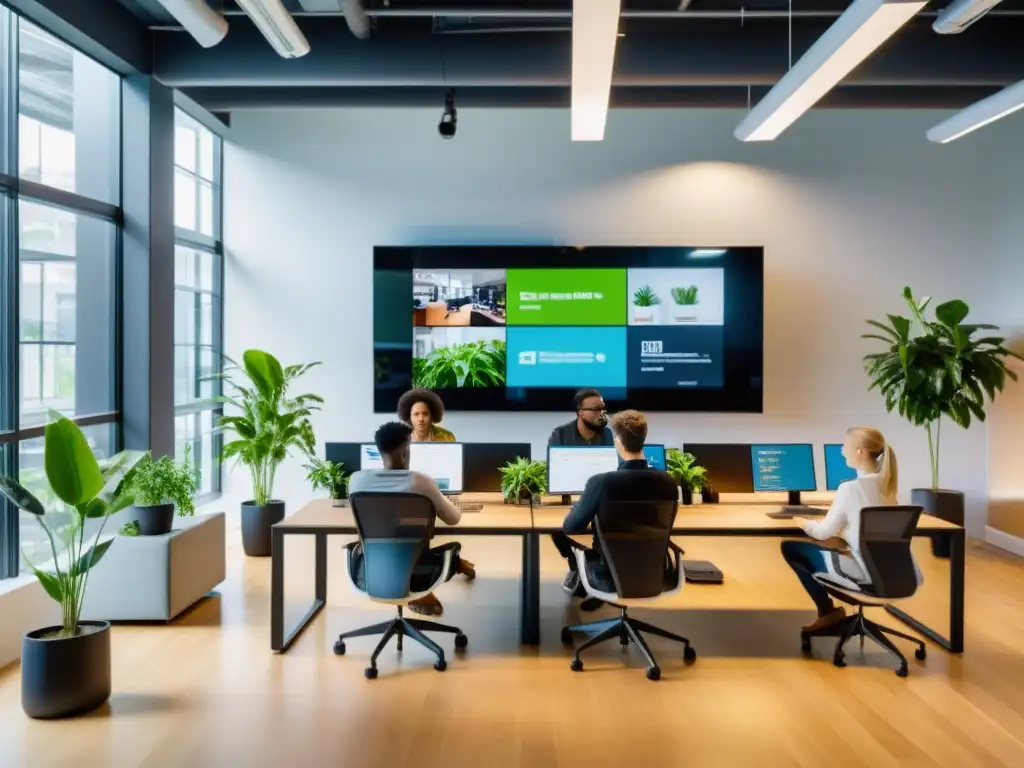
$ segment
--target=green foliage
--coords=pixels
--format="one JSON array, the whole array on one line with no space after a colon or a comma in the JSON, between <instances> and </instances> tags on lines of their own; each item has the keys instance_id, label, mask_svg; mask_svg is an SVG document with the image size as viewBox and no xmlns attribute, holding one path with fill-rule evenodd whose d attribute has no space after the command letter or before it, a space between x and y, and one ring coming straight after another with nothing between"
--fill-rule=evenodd
<instances>
[{"instance_id":1,"label":"green foliage","mask_svg":"<svg viewBox=\"0 0 1024 768\"><path fill-rule=\"evenodd\" d=\"M506 499L518 500L523 493L535 497L543 495L547 489L546 463L542 461L537 461L521 457L514 460L499 468L502 475L501 491Z\"/></svg>"},{"instance_id":2,"label":"green foliage","mask_svg":"<svg viewBox=\"0 0 1024 768\"><path fill-rule=\"evenodd\" d=\"M332 499L340 499L345 498L350 476L344 472L344 463L312 457L310 463L303 466L308 471L307 478L311 483L314 491L323 490L327 491Z\"/></svg>"},{"instance_id":3,"label":"green foliage","mask_svg":"<svg viewBox=\"0 0 1024 768\"><path fill-rule=\"evenodd\" d=\"M903 292L912 316L887 315L888 323L868 320L874 331L862 337L884 343L884 351L866 355L863 360L871 382L869 390L878 389L885 399L887 411L896 411L913 425L925 427L928 437L933 492L939 489L939 441L942 418L947 418L963 428L969 427L973 419L985 421L985 395L991 401L1004 388L1007 378L1016 380L1016 375L1006 367L1005 357L1020 357L1006 349L1002 337L992 335L974 338L979 331L998 331L993 325L963 323L969 312L968 306L957 299L936 306L933 320L927 319L924 314L931 297L916 300L908 286Z\"/></svg>"},{"instance_id":4,"label":"green foliage","mask_svg":"<svg viewBox=\"0 0 1024 768\"><path fill-rule=\"evenodd\" d=\"M296 380L319 363L282 367L279 361L267 352L253 349L244 353L242 366L227 358L232 367L223 374L218 375L232 390L231 394L215 398L215 402L232 405L239 413L222 417L217 428L234 434L234 438L224 444L222 456L248 468L251 475L253 503L261 507L271 501L276 471L295 448L307 455L312 455L315 440L310 417L324 401L319 395L305 394L292 397L288 391Z\"/></svg>"},{"instance_id":5,"label":"green foliage","mask_svg":"<svg viewBox=\"0 0 1024 768\"><path fill-rule=\"evenodd\" d=\"M132 520L125 523L118 532L121 536L134 537L140 535L140 528L138 523L136 520Z\"/></svg>"},{"instance_id":6,"label":"green foliage","mask_svg":"<svg viewBox=\"0 0 1024 768\"><path fill-rule=\"evenodd\" d=\"M676 305L687 306L698 304L698 286L694 285L684 287L675 287L671 289L671 294Z\"/></svg>"},{"instance_id":7,"label":"green foliage","mask_svg":"<svg viewBox=\"0 0 1024 768\"><path fill-rule=\"evenodd\" d=\"M167 503L174 503L180 516L194 516L194 497L199 487L199 474L191 458L191 446L186 444L184 461L180 464L176 463L172 457L165 456L155 461L148 455L137 465L133 485L136 506L154 506Z\"/></svg>"},{"instance_id":8,"label":"green foliage","mask_svg":"<svg viewBox=\"0 0 1024 768\"><path fill-rule=\"evenodd\" d=\"M506 343L502 340L482 340L436 348L427 358L416 358L413 362L413 386L430 389L504 387L506 375Z\"/></svg>"},{"instance_id":9,"label":"green foliage","mask_svg":"<svg viewBox=\"0 0 1024 768\"><path fill-rule=\"evenodd\" d=\"M650 307L661 304L661 300L650 285L644 285L635 291L633 303L638 307Z\"/></svg>"},{"instance_id":10,"label":"green foliage","mask_svg":"<svg viewBox=\"0 0 1024 768\"><path fill-rule=\"evenodd\" d=\"M46 534L52 554L52 570L43 570L29 562L31 569L49 596L62 606L62 637L72 637L77 630L90 570L103 557L113 540L100 541L107 518L134 503L134 474L144 454L122 453L103 463L96 459L79 427L59 414L54 414L54 420L46 426L44 436L44 462L47 481L56 499L64 504L48 511L36 497L13 478L0 478L0 493L18 508L30 514ZM85 539L85 525L88 519L102 519L90 546ZM56 543L59 538L64 545L63 557L58 557ZM67 518L71 523L61 525Z\"/></svg>"},{"instance_id":11,"label":"green foliage","mask_svg":"<svg viewBox=\"0 0 1024 768\"><path fill-rule=\"evenodd\" d=\"M696 457L689 453L674 449L668 449L666 456L666 470L676 481L680 487L688 489L692 492L700 491L709 486L706 476L706 469L696 464Z\"/></svg>"}]
</instances>

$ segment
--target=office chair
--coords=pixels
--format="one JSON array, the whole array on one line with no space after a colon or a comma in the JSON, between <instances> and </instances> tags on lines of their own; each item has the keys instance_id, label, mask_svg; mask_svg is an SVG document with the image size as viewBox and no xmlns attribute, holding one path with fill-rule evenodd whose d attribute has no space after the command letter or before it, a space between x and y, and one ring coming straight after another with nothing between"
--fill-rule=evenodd
<instances>
[{"instance_id":1,"label":"office chair","mask_svg":"<svg viewBox=\"0 0 1024 768\"><path fill-rule=\"evenodd\" d=\"M582 585L587 594L619 608L621 614L617 618L564 627L561 640L571 645L573 632L598 632L576 649L570 667L574 672L584 669L580 655L584 650L617 637L623 647L631 642L638 647L648 664L646 672L648 679L655 681L660 678L660 668L641 632L684 643L684 660L691 662L697 658L689 639L627 616L627 608L652 603L661 597L680 593L684 580L681 558L682 550L669 540L676 514L677 501L611 502L602 505L594 522L594 531L610 570L616 592L601 591L591 583L585 548L578 547L574 552ZM670 549L674 560L675 574L670 584L665 584L665 562Z\"/></svg>"},{"instance_id":2,"label":"office chair","mask_svg":"<svg viewBox=\"0 0 1024 768\"><path fill-rule=\"evenodd\" d=\"M366 678L377 678L376 660L390 638L397 637L397 650L402 651L403 637L407 636L434 653L437 658L433 668L443 672L447 666L442 648L423 633L429 631L455 634L455 648L460 649L467 647L468 639L458 628L420 619L406 619L402 610L409 602L433 591L448 579L454 567L454 558L459 550L459 543L451 543L435 549L442 557L441 564L422 564L419 559L427 551L434 532L435 510L430 499L415 494L361 492L350 496L351 510L356 522L361 550L356 549L357 541L346 546L348 558L346 572L353 586L368 595L372 601L392 604L397 607L397 617L390 621L342 633L334 646L334 653L342 656L346 651L344 639L382 634L365 671Z\"/></svg>"},{"instance_id":3,"label":"office chair","mask_svg":"<svg viewBox=\"0 0 1024 768\"><path fill-rule=\"evenodd\" d=\"M857 608L857 613L822 631L811 634L801 633L802 649L809 652L811 637L838 637L833 662L838 667L846 667L843 646L854 637L859 637L862 648L865 637L870 637L901 663L895 674L903 678L909 674L907 660L887 636L899 637L917 645L915 656L919 661L926 658L925 643L919 639L867 619L864 615L865 607L883 607L893 601L913 596L923 579L911 552L911 540L922 511L920 506L892 506L888 507L869 507L861 510L860 551L870 579L870 584L862 585L829 573L814 574L814 578L835 598Z\"/></svg>"}]
</instances>

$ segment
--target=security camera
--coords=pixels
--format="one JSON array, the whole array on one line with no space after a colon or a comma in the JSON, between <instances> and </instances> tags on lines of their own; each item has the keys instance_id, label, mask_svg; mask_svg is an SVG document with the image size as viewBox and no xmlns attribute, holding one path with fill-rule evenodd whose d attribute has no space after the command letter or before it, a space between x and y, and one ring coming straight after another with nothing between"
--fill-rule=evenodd
<instances>
[{"instance_id":1,"label":"security camera","mask_svg":"<svg viewBox=\"0 0 1024 768\"><path fill-rule=\"evenodd\" d=\"M455 136L457 128L457 111L454 104L455 95L453 90L449 90L446 95L445 102L444 111L438 126L439 134L446 139L450 139Z\"/></svg>"}]
</instances>

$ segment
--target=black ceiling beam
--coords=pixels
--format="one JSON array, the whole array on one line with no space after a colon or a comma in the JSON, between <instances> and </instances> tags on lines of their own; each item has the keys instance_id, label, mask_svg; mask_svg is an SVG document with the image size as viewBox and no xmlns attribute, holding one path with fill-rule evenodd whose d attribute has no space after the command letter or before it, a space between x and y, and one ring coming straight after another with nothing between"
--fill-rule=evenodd
<instances>
[{"instance_id":1,"label":"black ceiling beam","mask_svg":"<svg viewBox=\"0 0 1024 768\"><path fill-rule=\"evenodd\" d=\"M3 4L22 16L122 75L152 72L153 53L151 33L142 21L125 7L114 0L3 0Z\"/></svg>"},{"instance_id":2,"label":"black ceiling beam","mask_svg":"<svg viewBox=\"0 0 1024 768\"><path fill-rule=\"evenodd\" d=\"M362 41L351 36L342 18L297 18L312 47L310 54L296 60L278 57L250 22L233 20L226 40L211 49L202 49L186 34L173 31L154 31L154 74L172 87L283 86L553 87L571 84L571 37L566 33L522 33L461 35L415 34L381 34ZM760 19L745 21L701 21L632 23L618 45L614 83L621 86L772 85L788 70L788 25L786 20ZM916 19L844 81L856 85L998 86L1024 79L1024 19L974 27L969 35L941 36L934 33L928 19ZM794 58L807 49L830 25L826 19L797 19L793 21Z\"/></svg>"},{"instance_id":3,"label":"black ceiling beam","mask_svg":"<svg viewBox=\"0 0 1024 768\"><path fill-rule=\"evenodd\" d=\"M437 108L440 113L446 93L445 87L408 88L310 87L273 88L226 87L189 89L186 93L189 97L215 113L249 111L350 108ZM825 96L816 106L822 108L881 108L960 109L992 94L998 88L981 86L952 87L860 86L840 86ZM743 86L684 86L680 87L616 87L611 93L611 107L618 109L641 108L747 108L749 91ZM569 108L571 91L564 87L484 88L457 88L455 105L459 108ZM768 85L750 88L750 103L757 103L769 90Z\"/></svg>"}]
</instances>

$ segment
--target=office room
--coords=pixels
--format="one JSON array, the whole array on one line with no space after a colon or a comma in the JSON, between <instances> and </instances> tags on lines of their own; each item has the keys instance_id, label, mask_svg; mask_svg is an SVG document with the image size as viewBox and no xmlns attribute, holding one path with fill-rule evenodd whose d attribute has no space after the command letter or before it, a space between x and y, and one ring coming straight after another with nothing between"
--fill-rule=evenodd
<instances>
[{"instance_id":1,"label":"office room","mask_svg":"<svg viewBox=\"0 0 1024 768\"><path fill-rule=\"evenodd\" d=\"M7 236L0 244L0 764L13 766L328 765L862 765L1011 766L1023 764L1024 486L1020 480L1024 319L1017 288L1024 280L1024 110L1024 5L1019 0L776 2L595 0L483 3L407 0L8 0L0 8L0 214Z\"/></svg>"}]
</instances>

